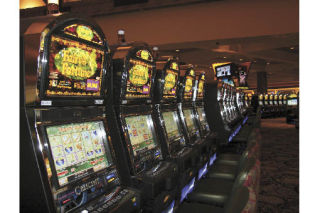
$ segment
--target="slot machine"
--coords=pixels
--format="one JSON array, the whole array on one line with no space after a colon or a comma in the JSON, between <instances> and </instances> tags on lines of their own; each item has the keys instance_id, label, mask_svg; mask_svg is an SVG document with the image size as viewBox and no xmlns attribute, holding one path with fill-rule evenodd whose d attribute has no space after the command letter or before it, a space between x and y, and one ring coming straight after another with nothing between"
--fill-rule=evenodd
<instances>
[{"instance_id":1,"label":"slot machine","mask_svg":"<svg viewBox=\"0 0 320 213\"><path fill-rule=\"evenodd\" d=\"M279 98L277 94L274 94L273 102L275 111L275 116L278 117L279 117L280 113L279 104Z\"/></svg>"},{"instance_id":2,"label":"slot machine","mask_svg":"<svg viewBox=\"0 0 320 213\"><path fill-rule=\"evenodd\" d=\"M269 117L270 115L270 107L269 100L269 96L268 94L264 94L264 113L262 114L266 115L263 117Z\"/></svg>"},{"instance_id":3,"label":"slot machine","mask_svg":"<svg viewBox=\"0 0 320 213\"><path fill-rule=\"evenodd\" d=\"M128 163L130 174L130 180L129 185L141 190L144 210L148 212L161 212L168 208L171 208L175 198L176 185L175 181L178 174L177 170L177 165L165 160L166 154L162 148L160 138L156 130L155 123L152 115L153 109L152 100L154 85L154 80L156 73L156 63L148 44L134 42L129 44L116 46L112 58L113 62L114 80L114 95L115 109L119 126L119 130L122 140L121 144L125 153L125 159Z\"/></svg>"},{"instance_id":4,"label":"slot machine","mask_svg":"<svg viewBox=\"0 0 320 213\"><path fill-rule=\"evenodd\" d=\"M193 100L196 80L196 73L192 67L188 67L188 68L180 70L180 82L178 90L178 112L179 118L182 124L182 128L187 142L189 146L190 146L194 149L198 150L199 153L197 157L197 164L198 172L202 173L202 172L207 166L209 158L210 153L210 148L211 140L208 138L204 138L205 136L200 132L200 128L197 122L197 116L196 112L194 108L194 104Z\"/></svg>"},{"instance_id":5,"label":"slot machine","mask_svg":"<svg viewBox=\"0 0 320 213\"><path fill-rule=\"evenodd\" d=\"M252 94L248 94L248 98L249 102L248 101L249 107L252 107Z\"/></svg>"},{"instance_id":6,"label":"slot machine","mask_svg":"<svg viewBox=\"0 0 320 213\"><path fill-rule=\"evenodd\" d=\"M292 94L285 96L287 97L286 112L286 119L287 123L293 123L296 118L297 120L298 116L298 98L297 94L293 93Z\"/></svg>"},{"instance_id":7,"label":"slot machine","mask_svg":"<svg viewBox=\"0 0 320 213\"><path fill-rule=\"evenodd\" d=\"M110 135L110 118L113 112L102 107L104 103L112 94L112 84L109 48L105 37L102 31L94 22L84 18L67 15L63 15L50 22L43 20L31 24L24 33L22 42L24 51L22 62L24 70L25 119L30 133L22 138L21 144L22 156L29 154L29 159L21 164L21 173L25 170L35 171L27 174L28 178L21 178L21 186L30 193L30 197L20 197L23 205L21 210L27 212L57 212L61 213L82 212L138 212L140 208L140 196L138 192L132 189L122 186L122 180L120 176L119 164L115 159L113 144L113 139ZM35 162L32 166L29 162Z\"/></svg>"},{"instance_id":8,"label":"slot machine","mask_svg":"<svg viewBox=\"0 0 320 213\"><path fill-rule=\"evenodd\" d=\"M210 129L207 119L206 114L204 107L205 89L204 91L205 79L205 72L200 72L200 73L196 75L195 89L194 90L193 101L194 111L196 116L196 120L198 124L202 138L210 141L207 148L207 152L209 155L209 160L208 167L213 165L214 159L215 161L216 151L216 132L214 132L214 129ZM204 175L205 171L204 171L202 175Z\"/></svg>"},{"instance_id":9,"label":"slot machine","mask_svg":"<svg viewBox=\"0 0 320 213\"><path fill-rule=\"evenodd\" d=\"M249 108L249 98L247 92L244 97L245 103L245 107L248 108Z\"/></svg>"},{"instance_id":10,"label":"slot machine","mask_svg":"<svg viewBox=\"0 0 320 213\"><path fill-rule=\"evenodd\" d=\"M214 82L205 84L206 97L204 99L204 107L206 114L207 119L210 129L214 129L217 133L217 139L219 145L225 145L232 141L233 137L238 133L235 133L241 129L233 123L228 114L227 103L226 99L227 89L229 86L228 84L222 81L216 81Z\"/></svg>"},{"instance_id":11,"label":"slot machine","mask_svg":"<svg viewBox=\"0 0 320 213\"><path fill-rule=\"evenodd\" d=\"M179 62L174 59L163 60L159 59L156 63L157 70L153 99L153 114L156 125L157 131L159 134L163 146L163 150L166 150L167 160L174 162L178 165L179 181L177 184L176 203L177 205L183 201L191 189L190 187L195 180L196 170L195 170L198 151L190 146L188 144L183 133L182 124L178 116L177 97L180 73Z\"/></svg>"}]
</instances>

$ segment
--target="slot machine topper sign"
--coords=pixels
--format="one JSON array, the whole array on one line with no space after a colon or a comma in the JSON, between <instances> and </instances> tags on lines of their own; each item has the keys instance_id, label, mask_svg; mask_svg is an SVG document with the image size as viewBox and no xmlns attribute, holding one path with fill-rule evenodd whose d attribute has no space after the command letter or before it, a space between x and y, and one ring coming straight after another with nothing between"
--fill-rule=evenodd
<instances>
[{"instance_id":1,"label":"slot machine topper sign","mask_svg":"<svg viewBox=\"0 0 320 213\"><path fill-rule=\"evenodd\" d=\"M177 62L173 62L169 65L171 66L167 69L166 70L164 87L163 92L163 97L166 98L174 98L176 95L177 85L179 73L179 67Z\"/></svg>"},{"instance_id":2,"label":"slot machine topper sign","mask_svg":"<svg viewBox=\"0 0 320 213\"><path fill-rule=\"evenodd\" d=\"M45 82L44 96L49 97L54 97L79 96L86 97L90 96L97 97L101 96L101 87L105 66L105 53L109 51L105 48L103 40L96 31L89 26L82 24L72 24L63 28L61 33L51 34L49 38L48 53L48 66L39 67L38 73L41 74L47 67L47 74ZM45 39L49 30L45 29L41 35L40 54L43 52Z\"/></svg>"},{"instance_id":3,"label":"slot machine topper sign","mask_svg":"<svg viewBox=\"0 0 320 213\"><path fill-rule=\"evenodd\" d=\"M199 99L203 98L204 94L204 88L205 78L205 74L201 74L199 77L198 88L197 94L197 98L201 98Z\"/></svg>"},{"instance_id":4,"label":"slot machine topper sign","mask_svg":"<svg viewBox=\"0 0 320 213\"><path fill-rule=\"evenodd\" d=\"M128 77L126 87L126 98L130 99L131 98L150 98L151 84L154 66L153 58L151 54L148 50L139 50L135 53L135 57L130 58L129 62Z\"/></svg>"},{"instance_id":5,"label":"slot machine topper sign","mask_svg":"<svg viewBox=\"0 0 320 213\"><path fill-rule=\"evenodd\" d=\"M184 99L191 99L192 97L194 83L195 77L195 72L192 68L191 70L190 68L189 73L188 72L186 73L185 86L184 93L183 95Z\"/></svg>"}]
</instances>

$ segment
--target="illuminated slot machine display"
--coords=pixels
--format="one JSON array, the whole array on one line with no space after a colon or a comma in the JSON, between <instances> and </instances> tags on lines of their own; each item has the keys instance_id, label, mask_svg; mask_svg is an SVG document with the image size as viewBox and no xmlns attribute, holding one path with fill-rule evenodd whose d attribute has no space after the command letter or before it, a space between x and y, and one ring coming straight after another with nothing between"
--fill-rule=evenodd
<instances>
[{"instance_id":1,"label":"illuminated slot machine display","mask_svg":"<svg viewBox=\"0 0 320 213\"><path fill-rule=\"evenodd\" d=\"M177 194L176 203L177 205L182 202L190 190L193 190L190 187L195 180L196 170L195 171L196 159L198 154L197 150L191 148L188 144L189 141L186 140L182 129L183 127L178 115L177 98L180 70L178 61L174 59L159 59L156 64L157 70L153 100L154 109L153 112L155 123L163 146L164 146L163 150L166 150L167 156L167 160L172 161L178 165L179 180L177 184Z\"/></svg>"},{"instance_id":2,"label":"illuminated slot machine display","mask_svg":"<svg viewBox=\"0 0 320 213\"><path fill-rule=\"evenodd\" d=\"M268 94L264 94L264 100L263 98L264 102L264 114L267 118L269 116L270 112L269 96Z\"/></svg>"},{"instance_id":3,"label":"illuminated slot machine display","mask_svg":"<svg viewBox=\"0 0 320 213\"><path fill-rule=\"evenodd\" d=\"M271 117L275 116L275 112L274 99L274 95L273 94L269 94L269 99L268 97L269 102L268 100L269 104L269 112Z\"/></svg>"},{"instance_id":4,"label":"illuminated slot machine display","mask_svg":"<svg viewBox=\"0 0 320 213\"><path fill-rule=\"evenodd\" d=\"M22 139L21 148L23 152L22 157L29 156L27 160L22 162L21 167L22 174L26 169L28 178L23 178L21 182L23 189L31 194L26 202L22 196L23 210L27 212L57 212L61 213L74 212L137 212L140 208L140 195L135 191L122 186L122 181L119 177L119 165L115 158L113 144L113 139L110 135L110 111L106 111L103 105L106 97L111 95L111 92L105 93L105 88L112 89L109 48L105 36L99 27L93 22L86 19L67 16L61 16L43 28L44 22L34 22L23 36L24 58L23 58L25 82L25 103L26 121L30 132ZM33 30L39 29L39 33ZM36 162L33 166L30 162Z\"/></svg>"},{"instance_id":5,"label":"illuminated slot machine display","mask_svg":"<svg viewBox=\"0 0 320 213\"><path fill-rule=\"evenodd\" d=\"M182 124L182 128L188 145L199 152L196 162L198 171L199 173L202 168L206 167L209 159L209 149L211 141L204 138L203 140L204 135L202 135L200 131L200 127L197 122L197 113L194 108L194 102L193 102L196 79L196 75L195 70L191 67L187 67L186 69L180 70L180 84L178 90L178 112L179 118Z\"/></svg>"},{"instance_id":6,"label":"illuminated slot machine display","mask_svg":"<svg viewBox=\"0 0 320 213\"><path fill-rule=\"evenodd\" d=\"M176 188L175 180L177 177L177 165L165 160L166 154L161 143L160 138L155 128L155 122L153 118L153 107L152 103L154 84L154 80L156 73L156 64L148 44L135 42L129 44L116 47L112 58L113 62L114 76L114 95L115 109L119 126L119 130L122 138L122 145L126 155L125 158L129 167L130 173L130 186L141 190L144 210L150 212L161 212L168 208L174 201L174 195ZM178 133L178 131L172 134Z\"/></svg>"},{"instance_id":7,"label":"illuminated slot machine display","mask_svg":"<svg viewBox=\"0 0 320 213\"><path fill-rule=\"evenodd\" d=\"M252 94L248 94L248 98L249 102L248 101L249 107L252 107Z\"/></svg>"},{"instance_id":8,"label":"illuminated slot machine display","mask_svg":"<svg viewBox=\"0 0 320 213\"><path fill-rule=\"evenodd\" d=\"M297 119L298 117L299 110L298 107L298 98L297 94L293 93L292 94L285 96L287 97L286 110L286 115L287 123L290 123L294 121L294 119Z\"/></svg>"}]
</instances>

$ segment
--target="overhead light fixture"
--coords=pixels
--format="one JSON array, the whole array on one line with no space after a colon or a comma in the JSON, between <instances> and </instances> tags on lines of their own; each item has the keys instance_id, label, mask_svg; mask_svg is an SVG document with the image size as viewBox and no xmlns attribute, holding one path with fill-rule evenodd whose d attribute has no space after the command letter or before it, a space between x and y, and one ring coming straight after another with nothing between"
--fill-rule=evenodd
<instances>
[{"instance_id":1,"label":"overhead light fixture","mask_svg":"<svg viewBox=\"0 0 320 213\"><path fill-rule=\"evenodd\" d=\"M47 10L48 14L52 14L59 13L59 0L48 0L47 6Z\"/></svg>"},{"instance_id":2,"label":"overhead light fixture","mask_svg":"<svg viewBox=\"0 0 320 213\"><path fill-rule=\"evenodd\" d=\"M180 50L178 49L174 50L177 52L180 52Z\"/></svg>"},{"instance_id":3,"label":"overhead light fixture","mask_svg":"<svg viewBox=\"0 0 320 213\"><path fill-rule=\"evenodd\" d=\"M290 47L291 51L292 50L296 49L294 47Z\"/></svg>"},{"instance_id":4,"label":"overhead light fixture","mask_svg":"<svg viewBox=\"0 0 320 213\"><path fill-rule=\"evenodd\" d=\"M243 59L238 59L241 61L243 61Z\"/></svg>"},{"instance_id":5,"label":"overhead light fixture","mask_svg":"<svg viewBox=\"0 0 320 213\"><path fill-rule=\"evenodd\" d=\"M268 65L270 65L270 62L265 63Z\"/></svg>"},{"instance_id":6,"label":"overhead light fixture","mask_svg":"<svg viewBox=\"0 0 320 213\"><path fill-rule=\"evenodd\" d=\"M224 56L223 58L226 59L228 57Z\"/></svg>"},{"instance_id":7,"label":"overhead light fixture","mask_svg":"<svg viewBox=\"0 0 320 213\"><path fill-rule=\"evenodd\" d=\"M254 61L255 64L257 61Z\"/></svg>"}]
</instances>

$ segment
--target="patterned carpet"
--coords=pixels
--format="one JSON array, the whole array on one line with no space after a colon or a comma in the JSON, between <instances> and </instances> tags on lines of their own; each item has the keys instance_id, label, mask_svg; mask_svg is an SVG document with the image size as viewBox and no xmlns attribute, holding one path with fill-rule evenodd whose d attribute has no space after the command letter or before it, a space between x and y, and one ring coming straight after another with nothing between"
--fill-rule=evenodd
<instances>
[{"instance_id":1,"label":"patterned carpet","mask_svg":"<svg viewBox=\"0 0 320 213\"><path fill-rule=\"evenodd\" d=\"M261 151L261 173L260 192L258 200L258 213L292 213L299 212L299 131L292 125L286 124L285 118L277 118L275 119L262 119L261 122L262 146Z\"/></svg>"}]
</instances>

